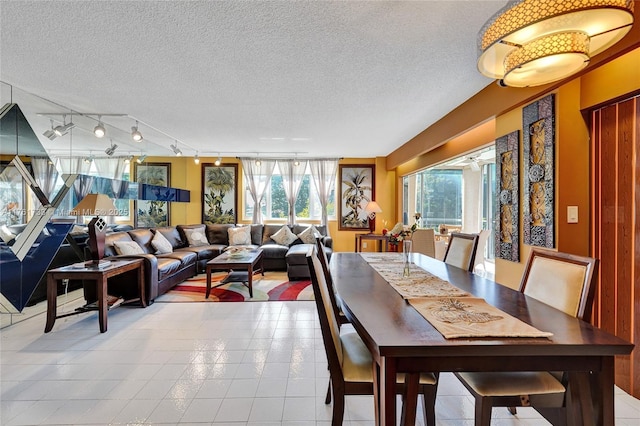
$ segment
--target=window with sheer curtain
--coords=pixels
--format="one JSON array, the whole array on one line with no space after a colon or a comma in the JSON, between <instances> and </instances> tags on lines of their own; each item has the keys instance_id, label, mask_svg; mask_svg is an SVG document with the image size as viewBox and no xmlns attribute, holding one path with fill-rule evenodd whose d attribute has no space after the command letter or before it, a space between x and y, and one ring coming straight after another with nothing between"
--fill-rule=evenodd
<instances>
[{"instance_id":1,"label":"window with sheer curtain","mask_svg":"<svg viewBox=\"0 0 640 426\"><path fill-rule=\"evenodd\" d=\"M262 218L266 220L279 220L286 221L288 217L289 205L286 194L283 181L283 176L277 164L276 165L270 183L266 191L261 204ZM321 220L322 214L322 208L309 166L307 165L305 171L295 204L295 213L296 221L304 222L306 220ZM248 188L245 188L244 194L245 206L243 220L250 220L253 216L254 203ZM335 218L335 188L333 188L330 195L327 211L328 209L328 217Z\"/></svg>"}]
</instances>

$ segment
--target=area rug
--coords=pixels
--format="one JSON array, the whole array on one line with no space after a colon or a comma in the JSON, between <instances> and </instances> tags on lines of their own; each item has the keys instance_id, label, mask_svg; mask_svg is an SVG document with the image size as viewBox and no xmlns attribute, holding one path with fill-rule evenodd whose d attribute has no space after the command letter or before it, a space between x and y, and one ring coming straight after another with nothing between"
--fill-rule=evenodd
<instances>
[{"instance_id":1,"label":"area rug","mask_svg":"<svg viewBox=\"0 0 640 426\"><path fill-rule=\"evenodd\" d=\"M241 283L232 282L212 289L209 298L205 299L206 289L206 274L200 274L183 282L164 294L155 299L155 303L188 302L232 302L255 301L305 301L314 300L313 289L309 280L289 281L285 272L266 272L264 277L256 274L253 279L253 298L249 297L248 287ZM212 286L218 285L227 273L212 273Z\"/></svg>"}]
</instances>

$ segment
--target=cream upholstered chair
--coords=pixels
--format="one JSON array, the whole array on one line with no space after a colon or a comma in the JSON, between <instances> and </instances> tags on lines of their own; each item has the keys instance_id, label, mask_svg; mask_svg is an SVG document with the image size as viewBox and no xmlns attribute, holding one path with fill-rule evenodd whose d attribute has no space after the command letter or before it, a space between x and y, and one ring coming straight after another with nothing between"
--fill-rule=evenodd
<instances>
[{"instance_id":1,"label":"cream upholstered chair","mask_svg":"<svg viewBox=\"0 0 640 426\"><path fill-rule=\"evenodd\" d=\"M565 406L566 374L559 372L466 372L455 374L475 398L476 403L475 416L475 425L489 426L493 406L507 406L515 415L515 406L535 405L543 408L543 415L556 419L564 419L568 414ZM598 260L591 258L556 252L544 249L533 248L529 257L521 283L520 291L527 295L575 317L588 321L590 320L597 276Z\"/></svg>"},{"instance_id":2,"label":"cream upholstered chair","mask_svg":"<svg viewBox=\"0 0 640 426\"><path fill-rule=\"evenodd\" d=\"M452 233L449 240L448 246L443 259L445 263L470 271L473 271L474 264L478 242L478 234Z\"/></svg>"},{"instance_id":3,"label":"cream upholstered chair","mask_svg":"<svg viewBox=\"0 0 640 426\"><path fill-rule=\"evenodd\" d=\"M485 251L488 239L491 234L491 230L484 229L479 232L478 244L474 264L474 268L473 270L477 272L479 266L483 267L481 272L486 273L485 260Z\"/></svg>"},{"instance_id":4,"label":"cream upholstered chair","mask_svg":"<svg viewBox=\"0 0 640 426\"><path fill-rule=\"evenodd\" d=\"M416 229L412 234L411 238L412 242L412 248L413 252L421 253L428 256L435 258L436 257L435 246L435 231L432 229Z\"/></svg>"},{"instance_id":5,"label":"cream upholstered chair","mask_svg":"<svg viewBox=\"0 0 640 426\"><path fill-rule=\"evenodd\" d=\"M358 334L349 326L341 330L331 305L330 296L331 290L326 281L317 252L316 246L311 246L307 254L307 258L321 329L324 346L329 365L331 388L333 392L333 404L332 426L338 426L342 424L344 413L344 399L346 395L374 395L373 380L374 361L371 354ZM435 425L435 403L437 387L437 376L430 373L422 373L420 377L419 392L423 394L424 402L425 424L429 426ZM398 374L397 392L403 395L403 417L408 416L415 418L416 401L407 401L404 386L404 375ZM330 402L329 398L326 403Z\"/></svg>"}]
</instances>

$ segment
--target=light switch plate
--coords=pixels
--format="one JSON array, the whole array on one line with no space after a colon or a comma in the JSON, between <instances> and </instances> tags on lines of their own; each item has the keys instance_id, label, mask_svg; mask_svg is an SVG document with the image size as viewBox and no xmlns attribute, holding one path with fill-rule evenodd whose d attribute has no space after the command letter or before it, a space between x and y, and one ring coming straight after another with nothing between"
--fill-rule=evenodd
<instances>
[{"instance_id":1,"label":"light switch plate","mask_svg":"<svg viewBox=\"0 0 640 426\"><path fill-rule=\"evenodd\" d=\"M568 206L567 209L567 223L578 223L578 206Z\"/></svg>"}]
</instances>

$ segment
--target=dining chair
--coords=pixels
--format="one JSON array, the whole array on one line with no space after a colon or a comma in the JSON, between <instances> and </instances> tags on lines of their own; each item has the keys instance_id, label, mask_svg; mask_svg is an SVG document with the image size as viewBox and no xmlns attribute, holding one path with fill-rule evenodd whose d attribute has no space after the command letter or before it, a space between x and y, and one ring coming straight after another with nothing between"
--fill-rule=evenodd
<instances>
[{"instance_id":1,"label":"dining chair","mask_svg":"<svg viewBox=\"0 0 640 426\"><path fill-rule=\"evenodd\" d=\"M451 233L443 261L448 264L473 272L475 258L478 244L478 234L455 233Z\"/></svg>"},{"instance_id":2,"label":"dining chair","mask_svg":"<svg viewBox=\"0 0 640 426\"><path fill-rule=\"evenodd\" d=\"M488 239L491 234L491 231L487 229L482 229L478 234L478 244L475 258L473 272L479 272L477 267L482 266L482 274L486 273L485 258L485 251Z\"/></svg>"},{"instance_id":3,"label":"dining chair","mask_svg":"<svg viewBox=\"0 0 640 426\"><path fill-rule=\"evenodd\" d=\"M515 407L535 405L537 410L552 423L566 419L568 413L565 396L568 383L567 374L562 372L541 372L467 372L455 373L462 383L475 398L475 426L490 426L492 407L496 406L509 407L510 413L515 414ZM530 253L521 282L520 291L526 295L582 320L590 321L597 278L598 261L592 258L563 253L545 249L535 248Z\"/></svg>"},{"instance_id":4,"label":"dining chair","mask_svg":"<svg viewBox=\"0 0 640 426\"><path fill-rule=\"evenodd\" d=\"M435 244L435 233L434 229L424 229L420 228L413 231L411 238L412 242L413 240L412 247L413 252L420 253L434 258L436 257Z\"/></svg>"},{"instance_id":5,"label":"dining chair","mask_svg":"<svg viewBox=\"0 0 640 426\"><path fill-rule=\"evenodd\" d=\"M376 367L371 353L355 330L350 327L341 330L331 304L330 293L332 292L325 278L319 258L316 246L311 246L307 254L307 258L316 305L318 313L324 346L329 365L330 377L330 384L333 396L332 426L342 425L344 414L345 395L379 395L379 391L374 393L374 371ZM434 373L421 373L419 381L419 391L423 396L425 425L430 426L435 425L435 403L438 379ZM396 393L403 395L402 424L414 424L417 404L417 397L412 399L404 384L404 375L399 373ZM375 404L376 419L379 413L378 403Z\"/></svg>"},{"instance_id":6,"label":"dining chair","mask_svg":"<svg viewBox=\"0 0 640 426\"><path fill-rule=\"evenodd\" d=\"M339 296L338 296L329 268L329 262L322 241L320 237L316 237L316 244L318 256L325 278L327 285L332 291L329 292L329 297L334 314L338 321L339 326L349 323L349 322L342 310L341 305L338 301Z\"/></svg>"}]
</instances>

